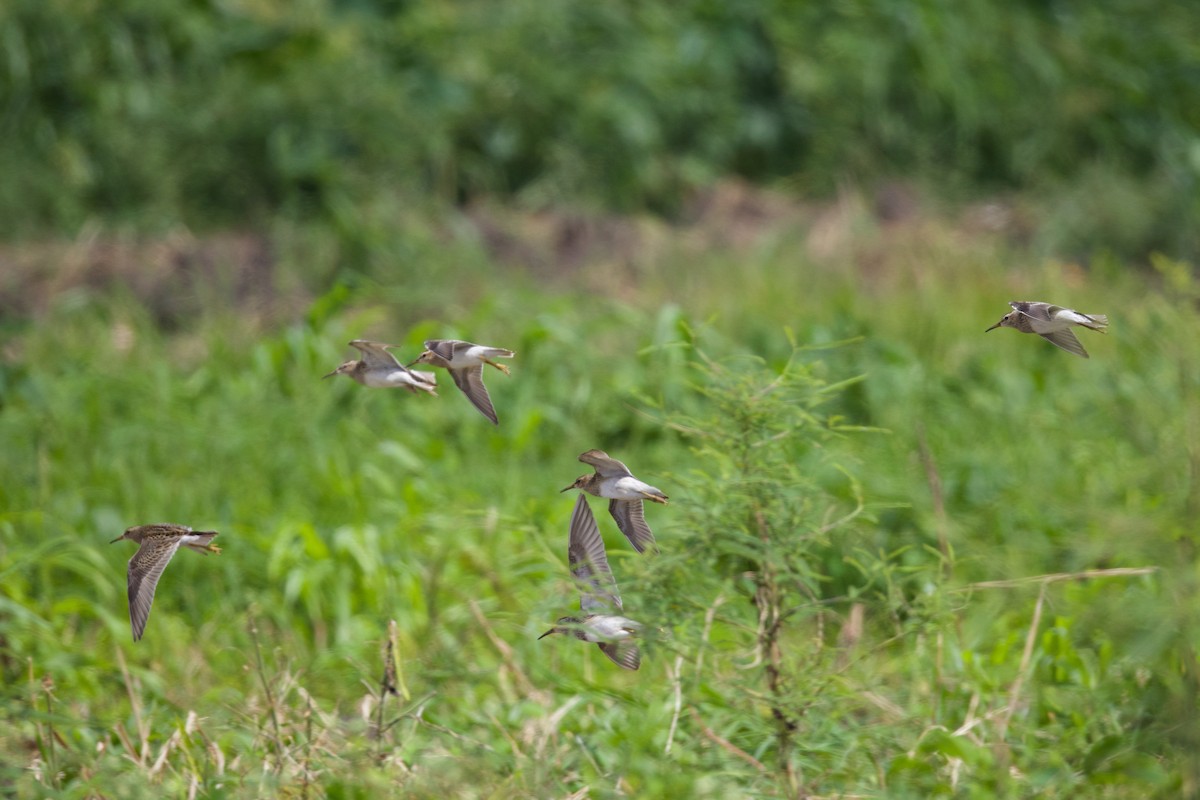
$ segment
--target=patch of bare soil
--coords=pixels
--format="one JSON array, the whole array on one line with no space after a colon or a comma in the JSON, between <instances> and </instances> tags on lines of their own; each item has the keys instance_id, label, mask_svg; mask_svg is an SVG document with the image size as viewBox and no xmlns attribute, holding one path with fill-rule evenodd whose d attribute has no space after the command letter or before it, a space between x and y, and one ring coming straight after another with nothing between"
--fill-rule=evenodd
<instances>
[{"instance_id":1,"label":"patch of bare soil","mask_svg":"<svg viewBox=\"0 0 1200 800\"><path fill-rule=\"evenodd\" d=\"M632 216L564 210L524 211L500 203L478 202L460 211L469 232L497 266L527 271L544 280L569 279L574 286L611 294L636 293L640 274L688 263L692 258L715 253L737 256L774 242L794 246L811 266L856 270L869 286L883 278L906 279L929 250L984 240L1021 242L1029 236L1029 226L1012 207L996 202L967 207L952 221L928 211L917 188L901 182L885 183L872 192L845 190L830 203L805 203L787 194L731 179L696 194L674 223L650 216ZM76 289L123 290L137 297L164 328L174 328L189 316L218 303L267 324L300 316L310 301L293 277L284 275L274 243L263 233L231 231L197 237L184 230L155 238L90 231L73 240L0 246L0 316L44 314L59 295ZM465 235L461 224L441 228L447 238Z\"/></svg>"},{"instance_id":2,"label":"patch of bare soil","mask_svg":"<svg viewBox=\"0 0 1200 800\"><path fill-rule=\"evenodd\" d=\"M598 266L617 266L635 273L645 264L659 261L668 249L738 251L755 247L763 237L783 229L807 227L816 210L778 192L757 187L741 181L726 181L696 194L686 206L679 220L673 224L654 217L549 210L530 213L491 203L476 203L464 211L488 255L499 264L524 267L541 276L567 275Z\"/></svg>"},{"instance_id":3,"label":"patch of bare soil","mask_svg":"<svg viewBox=\"0 0 1200 800\"><path fill-rule=\"evenodd\" d=\"M30 316L45 313L59 295L75 290L123 290L137 297L163 327L170 328L215 303L223 303L241 313L273 317L293 306L298 298L285 296L277 288L277 264L273 248L266 236L257 233L225 232L198 238L182 231L158 238L100 235L92 230L71 241L56 241L0 246L0 315Z\"/></svg>"}]
</instances>

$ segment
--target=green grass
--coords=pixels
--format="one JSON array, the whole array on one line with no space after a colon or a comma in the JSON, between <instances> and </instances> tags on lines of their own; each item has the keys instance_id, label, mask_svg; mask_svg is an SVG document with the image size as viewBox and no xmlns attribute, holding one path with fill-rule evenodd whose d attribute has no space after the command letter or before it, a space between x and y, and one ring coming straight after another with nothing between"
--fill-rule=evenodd
<instances>
[{"instance_id":1,"label":"green grass","mask_svg":"<svg viewBox=\"0 0 1200 800\"><path fill-rule=\"evenodd\" d=\"M585 270L551 280L492 263L459 237L441 247L402 231L368 249L422 255L339 268L342 251L319 231L277 230L276 251L319 292L306 315L265 325L211 298L167 329L132 290L69 291L44 314L7 321L0 349L0 709L0 769L13 797L160 796L496 797L789 795L800 787L816 796L1133 797L1194 795L1197 786L1195 513L1200 509L1200 342L1194 316L1200 289L1183 266L1159 258L1155 273L1024 260L1005 246L946 235L933 224L919 238L867 227L833 255L807 256L801 236L781 230L738 252L668 240L654 260L620 273ZM591 645L538 635L578 603L566 571L566 525L574 499L557 491L586 469L574 457L591 446L605 449L672 496L671 506L646 509L664 553L639 559L593 501L628 611L651 629L640 673L621 673ZM486 376L502 425L492 428L442 376L439 399L319 380L350 353L343 343L360 335L398 342L410 358L431 335L465 337L517 350L512 376ZM130 545L106 544L129 524L167 520L220 531L221 557L181 553L165 572L143 642L131 642L123 581ZM1111 316L1109 336L1081 335L1093 358L1077 360L1035 337L1004 330L983 334L1013 299L1046 299ZM394 621L400 695L383 698L384 732L376 731L389 622ZM755 595L770 574L782 623L766 652ZM1143 567L1152 572L1048 581L1036 576ZM862 604L862 632L848 622Z\"/></svg>"}]
</instances>

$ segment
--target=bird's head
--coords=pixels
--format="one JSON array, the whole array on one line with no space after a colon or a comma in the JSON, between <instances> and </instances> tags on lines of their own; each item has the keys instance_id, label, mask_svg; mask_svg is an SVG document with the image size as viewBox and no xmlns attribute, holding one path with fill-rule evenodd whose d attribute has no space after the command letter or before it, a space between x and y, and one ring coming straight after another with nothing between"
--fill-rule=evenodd
<instances>
[{"instance_id":1,"label":"bird's head","mask_svg":"<svg viewBox=\"0 0 1200 800\"><path fill-rule=\"evenodd\" d=\"M564 493L567 491L574 489L584 489L588 486L591 475L585 474L576 479L573 483L560 491L560 493Z\"/></svg>"},{"instance_id":2,"label":"bird's head","mask_svg":"<svg viewBox=\"0 0 1200 800\"><path fill-rule=\"evenodd\" d=\"M144 526L134 526L126 529L122 535L110 541L109 544L128 539L139 543L143 535L143 530Z\"/></svg>"},{"instance_id":3,"label":"bird's head","mask_svg":"<svg viewBox=\"0 0 1200 800\"><path fill-rule=\"evenodd\" d=\"M555 626L538 637L539 640L553 634L572 634L577 626L581 624L581 620L577 618L568 616L557 619Z\"/></svg>"},{"instance_id":4,"label":"bird's head","mask_svg":"<svg viewBox=\"0 0 1200 800\"><path fill-rule=\"evenodd\" d=\"M416 359L408 364L407 367L411 367L418 364L433 364L436 356L433 352L427 349L422 352Z\"/></svg>"},{"instance_id":5,"label":"bird's head","mask_svg":"<svg viewBox=\"0 0 1200 800\"><path fill-rule=\"evenodd\" d=\"M351 360L340 365L334 370L322 377L325 378L333 377L339 375L352 373L357 367L360 362L356 360Z\"/></svg>"},{"instance_id":6,"label":"bird's head","mask_svg":"<svg viewBox=\"0 0 1200 800\"><path fill-rule=\"evenodd\" d=\"M999 322L984 331L989 332L994 329L1000 327L1014 327L1013 322L1015 318L1020 312L1013 311L1003 316Z\"/></svg>"}]
</instances>

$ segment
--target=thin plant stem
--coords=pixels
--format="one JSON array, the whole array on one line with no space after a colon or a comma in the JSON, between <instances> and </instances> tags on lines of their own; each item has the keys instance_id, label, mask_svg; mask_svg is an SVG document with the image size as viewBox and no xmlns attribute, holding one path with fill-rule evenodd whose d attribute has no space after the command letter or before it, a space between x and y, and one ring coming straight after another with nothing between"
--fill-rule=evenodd
<instances>
[{"instance_id":1,"label":"thin plant stem","mask_svg":"<svg viewBox=\"0 0 1200 800\"><path fill-rule=\"evenodd\" d=\"M256 668L267 699L274 737L274 743L276 754L276 770L282 770L283 750L281 728L278 717L275 700L268 680L265 673L265 668L261 653L257 627L253 616L251 616L249 631L253 640L256 660Z\"/></svg>"}]
</instances>

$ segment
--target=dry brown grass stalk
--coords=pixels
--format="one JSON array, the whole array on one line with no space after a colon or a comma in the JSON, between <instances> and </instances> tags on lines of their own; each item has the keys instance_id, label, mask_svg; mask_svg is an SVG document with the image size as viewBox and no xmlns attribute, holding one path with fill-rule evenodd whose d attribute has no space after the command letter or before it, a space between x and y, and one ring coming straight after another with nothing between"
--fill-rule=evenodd
<instances>
[{"instance_id":1,"label":"dry brown grass stalk","mask_svg":"<svg viewBox=\"0 0 1200 800\"><path fill-rule=\"evenodd\" d=\"M976 582L950 590L960 592L978 589L1003 588L1019 588L1033 585L1054 583L1067 581L1117 577L1128 577L1154 574L1161 569L1157 566L1131 567L1087 570L1069 573L1055 573L1011 579Z\"/></svg>"},{"instance_id":2,"label":"dry brown grass stalk","mask_svg":"<svg viewBox=\"0 0 1200 800\"><path fill-rule=\"evenodd\" d=\"M694 707L689 707L689 712L693 720L700 729L704 736L725 750L754 767L763 774L768 771L765 765L756 758L722 737L710 728L702 719Z\"/></svg>"}]
</instances>

